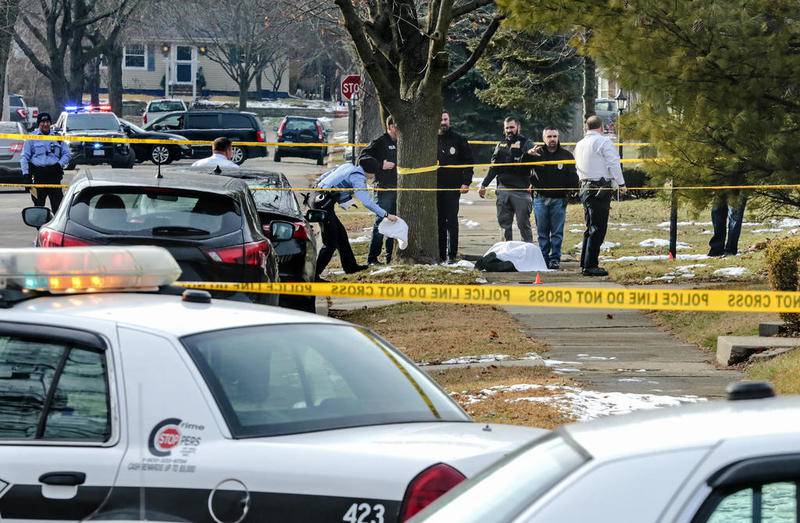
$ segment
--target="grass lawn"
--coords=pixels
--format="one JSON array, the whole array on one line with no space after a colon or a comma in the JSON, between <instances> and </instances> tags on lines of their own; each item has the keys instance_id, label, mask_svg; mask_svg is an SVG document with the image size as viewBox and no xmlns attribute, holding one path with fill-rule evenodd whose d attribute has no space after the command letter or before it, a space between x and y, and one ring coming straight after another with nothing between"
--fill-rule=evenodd
<instances>
[{"instance_id":1,"label":"grass lawn","mask_svg":"<svg viewBox=\"0 0 800 523\"><path fill-rule=\"evenodd\" d=\"M649 313L655 323L664 328L677 338L684 342L694 344L706 350L716 352L717 336L742 336L757 335L760 322L778 320L778 314L714 312L676 311L654 311Z\"/></svg>"},{"instance_id":2,"label":"grass lawn","mask_svg":"<svg viewBox=\"0 0 800 523\"><path fill-rule=\"evenodd\" d=\"M775 387L778 394L800 394L800 351L796 350L768 361L759 363L752 366L747 369L747 374L749 379L770 381Z\"/></svg>"}]
</instances>

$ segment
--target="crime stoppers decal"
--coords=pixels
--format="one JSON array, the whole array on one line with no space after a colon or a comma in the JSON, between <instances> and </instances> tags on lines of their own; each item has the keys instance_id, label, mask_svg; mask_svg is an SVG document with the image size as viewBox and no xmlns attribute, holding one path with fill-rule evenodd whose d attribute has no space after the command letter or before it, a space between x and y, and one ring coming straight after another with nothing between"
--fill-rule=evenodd
<instances>
[{"instance_id":1,"label":"crime stoppers decal","mask_svg":"<svg viewBox=\"0 0 800 523\"><path fill-rule=\"evenodd\" d=\"M155 425L150 434L148 440L148 448L151 454L158 457L162 457L169 456L173 448L177 446L180 442L181 434L180 427L181 419L175 418L168 418Z\"/></svg>"},{"instance_id":2,"label":"crime stoppers decal","mask_svg":"<svg viewBox=\"0 0 800 523\"><path fill-rule=\"evenodd\" d=\"M140 461L135 461L128 464L127 469L133 471L138 470L150 472L195 473L197 468L193 458L201 445L205 428L203 425L188 423L179 418L167 418L157 423L151 430L147 439L147 445L150 456L144 458Z\"/></svg>"}]
</instances>

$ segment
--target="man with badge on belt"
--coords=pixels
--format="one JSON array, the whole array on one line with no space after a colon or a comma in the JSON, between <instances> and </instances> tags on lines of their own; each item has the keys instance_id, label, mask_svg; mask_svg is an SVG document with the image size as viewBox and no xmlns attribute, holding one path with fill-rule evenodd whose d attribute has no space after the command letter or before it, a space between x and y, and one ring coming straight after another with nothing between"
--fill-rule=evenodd
<instances>
[{"instance_id":1,"label":"man with badge on belt","mask_svg":"<svg viewBox=\"0 0 800 523\"><path fill-rule=\"evenodd\" d=\"M439 254L442 262L454 263L457 261L459 226L458 219L460 196L468 192L473 176L473 158L470 146L466 138L452 130L450 126L450 113L443 109L438 137L438 161L441 166L450 165L467 165L462 168L439 168L437 174L437 203Z\"/></svg>"},{"instance_id":2,"label":"man with badge on belt","mask_svg":"<svg viewBox=\"0 0 800 523\"><path fill-rule=\"evenodd\" d=\"M611 140L603 134L603 120L597 116L591 116L586 120L587 134L577 143L574 153L577 173L580 183L580 198L584 208L586 228L584 232L581 255L581 267L583 276L607 276L608 272L599 266L599 253L607 231L608 218L614 191L618 190L624 194L626 190L618 152Z\"/></svg>"},{"instance_id":3,"label":"man with badge on belt","mask_svg":"<svg viewBox=\"0 0 800 523\"><path fill-rule=\"evenodd\" d=\"M63 170L68 166L71 158L69 143L63 141L49 140L25 140L21 160L21 170L24 177L31 180L35 184L60 184L64 174ZM61 188L35 188L31 187L30 192L34 206L45 206L49 196L51 209L55 213L59 207L63 198L63 192ZM51 117L47 112L41 112L37 118L37 129L30 134L36 135L49 135L51 128Z\"/></svg>"}]
</instances>

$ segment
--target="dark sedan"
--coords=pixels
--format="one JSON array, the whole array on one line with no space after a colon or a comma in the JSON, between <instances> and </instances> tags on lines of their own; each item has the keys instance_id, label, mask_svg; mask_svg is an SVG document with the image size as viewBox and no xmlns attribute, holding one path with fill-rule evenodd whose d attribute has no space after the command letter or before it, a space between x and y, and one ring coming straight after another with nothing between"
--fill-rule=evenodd
<instances>
[{"instance_id":1,"label":"dark sedan","mask_svg":"<svg viewBox=\"0 0 800 523\"><path fill-rule=\"evenodd\" d=\"M22 212L26 224L39 228L37 245L44 247L64 247L98 245L153 245L165 247L170 252L183 270L179 280L192 281L249 282L258 283L279 281L276 253L273 244L263 231L252 195L243 181L224 177L204 176L175 169L164 169L162 178L158 178L151 172L116 174L95 173L90 177L80 177L72 183L59 210L53 217L48 209L41 207L29 207ZM214 297L252 301L256 303L277 304L277 295L230 292L213 292ZM268 230L274 242L289 241L294 233L294 224L274 220Z\"/></svg>"},{"instance_id":2,"label":"dark sedan","mask_svg":"<svg viewBox=\"0 0 800 523\"><path fill-rule=\"evenodd\" d=\"M160 164L164 165L169 164L182 158L191 156L191 146L179 143L173 144L148 144L132 143L131 145L135 153L137 163L148 161L152 161L156 165ZM179 140L187 140L184 137L173 134L151 131L147 131L124 119L120 119L121 126L124 133L130 138L139 139L170 140L174 141Z\"/></svg>"},{"instance_id":3,"label":"dark sedan","mask_svg":"<svg viewBox=\"0 0 800 523\"><path fill-rule=\"evenodd\" d=\"M267 231L274 222L288 222L293 224L293 232L290 240L275 243L275 251L279 266L280 280L288 282L314 282L317 250L311 223L324 221L324 210L310 210L304 215L288 180L282 173L256 170L241 169L237 171L228 170L224 171L225 176L241 179L247 184L253 195L261 222ZM315 312L315 298L311 296L300 296L282 295L280 305L310 312Z\"/></svg>"}]
</instances>

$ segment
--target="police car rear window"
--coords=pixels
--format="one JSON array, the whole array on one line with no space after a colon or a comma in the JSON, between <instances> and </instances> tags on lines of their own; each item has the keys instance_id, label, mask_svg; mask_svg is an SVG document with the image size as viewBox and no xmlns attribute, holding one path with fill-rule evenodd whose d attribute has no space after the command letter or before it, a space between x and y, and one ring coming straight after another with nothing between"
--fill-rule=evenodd
<instances>
[{"instance_id":1,"label":"police car rear window","mask_svg":"<svg viewBox=\"0 0 800 523\"><path fill-rule=\"evenodd\" d=\"M82 191L75 200L69 212L69 220L101 232L149 237L163 236L200 238L227 234L242 229L242 215L231 196L183 190L148 187L96 187Z\"/></svg>"},{"instance_id":2,"label":"police car rear window","mask_svg":"<svg viewBox=\"0 0 800 523\"><path fill-rule=\"evenodd\" d=\"M452 421L470 421L457 405L422 372L367 330L344 325L297 324L245 327L192 335L182 340L211 390L235 438L271 436L391 423Z\"/></svg>"}]
</instances>

